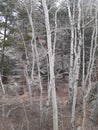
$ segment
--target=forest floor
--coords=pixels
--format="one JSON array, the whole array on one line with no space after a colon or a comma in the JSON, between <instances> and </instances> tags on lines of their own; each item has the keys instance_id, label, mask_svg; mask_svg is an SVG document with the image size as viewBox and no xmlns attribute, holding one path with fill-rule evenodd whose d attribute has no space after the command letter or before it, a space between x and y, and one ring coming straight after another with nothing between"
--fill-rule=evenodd
<instances>
[{"instance_id":1,"label":"forest floor","mask_svg":"<svg viewBox=\"0 0 98 130\"><path fill-rule=\"evenodd\" d=\"M47 95L47 90L46 83L44 83L43 103L43 110L44 111L40 112L40 93L38 88L35 88L33 92L34 93L31 100L30 100L30 96L28 91L24 91L26 92L22 95L10 96L12 95L6 94L5 96L1 96L0 99L0 130L53 130L52 117L52 105L51 101L50 104L48 108L46 107ZM56 80L56 86L58 86L56 91L57 95L58 111L59 126L59 130L71 130L71 107L69 103L68 102L68 84L64 82L64 79L60 80ZM76 108L75 128L75 130L83 130L78 128L82 125L83 113L83 109L81 97L81 87L78 87L77 103ZM90 115L89 108L87 108L86 115L86 123L85 130L98 130L98 123L96 124L91 124L90 120L89 119ZM29 101L32 101L32 105L31 102Z\"/></svg>"}]
</instances>

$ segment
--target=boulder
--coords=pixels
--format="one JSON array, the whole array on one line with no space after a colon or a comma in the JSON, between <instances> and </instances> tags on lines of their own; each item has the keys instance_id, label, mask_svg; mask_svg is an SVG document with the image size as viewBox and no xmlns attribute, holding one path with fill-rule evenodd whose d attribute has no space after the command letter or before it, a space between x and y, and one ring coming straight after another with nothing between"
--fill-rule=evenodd
<instances>
[{"instance_id":1,"label":"boulder","mask_svg":"<svg viewBox=\"0 0 98 130\"><path fill-rule=\"evenodd\" d=\"M93 123L96 123L98 120L98 82L96 82L90 91L87 98L87 102L89 105L90 110L91 114L90 119Z\"/></svg>"}]
</instances>

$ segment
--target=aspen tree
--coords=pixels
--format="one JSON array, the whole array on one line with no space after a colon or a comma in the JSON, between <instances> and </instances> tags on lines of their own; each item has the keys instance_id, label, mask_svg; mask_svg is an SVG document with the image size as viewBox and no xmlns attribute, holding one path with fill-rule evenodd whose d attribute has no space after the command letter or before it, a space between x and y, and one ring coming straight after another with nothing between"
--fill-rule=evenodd
<instances>
[{"instance_id":1,"label":"aspen tree","mask_svg":"<svg viewBox=\"0 0 98 130\"><path fill-rule=\"evenodd\" d=\"M71 37L70 50L70 62L69 75L69 98L71 103L72 103L73 95L73 72L74 58L74 12L72 16L71 9L70 5L69 0L67 0L67 5L69 18L71 27Z\"/></svg>"},{"instance_id":2,"label":"aspen tree","mask_svg":"<svg viewBox=\"0 0 98 130\"><path fill-rule=\"evenodd\" d=\"M55 52L55 46L56 40L55 38L54 40L54 47L52 48L51 33L49 19L49 15L47 6L46 1L47 0L42 0L43 10L44 8L45 20L46 29L47 37L47 41L48 51L49 61L49 65L50 77L49 88L52 92L52 100L53 114L53 130L58 130L58 115L57 102L56 95L55 80L54 68L55 54L54 50ZM55 22L55 27L57 27L57 25ZM55 37L56 39L56 34L55 32Z\"/></svg>"},{"instance_id":3,"label":"aspen tree","mask_svg":"<svg viewBox=\"0 0 98 130\"><path fill-rule=\"evenodd\" d=\"M69 0L67 0L67 5L69 17L71 28L71 41L70 45L71 43L70 48L70 62L69 77L69 93L72 104L72 116L71 120L73 130L74 129L75 117L75 109L76 103L77 93L77 89L79 78L80 64L81 52L82 40L81 25L81 0L78 0L77 7L78 11L77 20L78 18L76 25L77 23L76 28L74 24L75 16L75 4L76 4L74 0L73 7L73 13L71 13L71 6Z\"/></svg>"},{"instance_id":4,"label":"aspen tree","mask_svg":"<svg viewBox=\"0 0 98 130\"><path fill-rule=\"evenodd\" d=\"M30 26L31 24L32 34L31 44L32 50L32 55L34 56L35 54L35 56L37 61L38 73L39 82L40 92L40 111L42 111L42 97L43 89L41 80L40 71L39 56L36 44L36 39L34 26L32 17L33 5L32 0L30 0L30 12L25 2L24 0L24 5L26 9L28 15ZM34 80L33 76L34 72L34 61L33 62L31 75L32 82L32 84ZM29 89L32 96L32 94L31 87L29 85ZM33 60L34 60L34 58L33 56Z\"/></svg>"}]
</instances>

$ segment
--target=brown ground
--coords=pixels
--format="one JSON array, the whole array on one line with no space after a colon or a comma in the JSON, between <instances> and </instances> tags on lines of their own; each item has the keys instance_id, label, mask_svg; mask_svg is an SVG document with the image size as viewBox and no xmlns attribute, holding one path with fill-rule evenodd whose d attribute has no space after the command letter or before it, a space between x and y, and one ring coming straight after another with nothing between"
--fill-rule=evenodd
<instances>
[{"instance_id":1,"label":"brown ground","mask_svg":"<svg viewBox=\"0 0 98 130\"><path fill-rule=\"evenodd\" d=\"M6 94L4 97L0 97L0 130L53 130L52 117L52 107L51 102L48 109L46 109L47 91L46 87L44 87L43 102L43 110L41 114L40 109L40 97L38 88L34 90L34 95L32 98L32 106L30 102L30 97L28 92L27 91L23 94L25 95L14 96L11 96ZM57 91L57 97L58 107L59 125L59 130L71 130L71 107L68 102L68 84L65 84L63 80L58 80L56 81ZM75 130L81 126L82 122L82 118L83 114L82 109L82 101L80 97L81 97L81 89L79 86L78 90L77 101L76 109ZM98 125L92 125L90 121L89 120L90 113L88 107L87 109L86 126L85 130L98 130Z\"/></svg>"}]
</instances>

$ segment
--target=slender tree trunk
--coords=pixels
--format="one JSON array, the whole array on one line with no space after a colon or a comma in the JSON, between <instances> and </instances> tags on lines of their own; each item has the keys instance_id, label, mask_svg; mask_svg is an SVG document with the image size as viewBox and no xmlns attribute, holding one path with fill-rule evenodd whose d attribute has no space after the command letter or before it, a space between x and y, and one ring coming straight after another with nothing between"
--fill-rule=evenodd
<instances>
[{"instance_id":1,"label":"slender tree trunk","mask_svg":"<svg viewBox=\"0 0 98 130\"><path fill-rule=\"evenodd\" d=\"M6 35L7 29L7 23L8 19L6 15L5 19L5 23L4 34L2 46L2 50L1 63L1 77L3 78L4 75L3 74L4 61L5 53L4 55L5 47L4 43L6 39L6 37L7 33Z\"/></svg>"},{"instance_id":2,"label":"slender tree trunk","mask_svg":"<svg viewBox=\"0 0 98 130\"><path fill-rule=\"evenodd\" d=\"M81 0L79 0L78 3L78 18L77 29L77 33L75 33L77 36L78 40L77 41L79 42L74 44L76 45L77 43L77 50L76 48L75 53L74 68L74 86L73 84L74 88L74 93L72 107L72 119L71 117L72 128L75 129L75 109L76 105L77 91L78 84L79 78L80 67L80 63L81 59L80 61L81 51L82 42L81 31L81 9L80 4L81 6Z\"/></svg>"},{"instance_id":3,"label":"slender tree trunk","mask_svg":"<svg viewBox=\"0 0 98 130\"><path fill-rule=\"evenodd\" d=\"M32 11L33 7L32 4L32 0L30 2L31 6L30 11L30 13L27 6L25 3L24 1L24 3L28 16L32 31L32 37L31 42L32 52L33 60L31 76L32 82L33 84L34 78L33 76L34 72L34 55L36 57L38 72L39 86L40 90L40 118L41 116L40 121L40 128L42 125L42 120L43 122L42 115L43 107L42 100L43 88L41 79L40 70L40 63L39 56L36 44L36 38L35 34L34 25L32 19ZM32 92L31 89L30 84L29 86L30 90L30 94Z\"/></svg>"},{"instance_id":4,"label":"slender tree trunk","mask_svg":"<svg viewBox=\"0 0 98 130\"><path fill-rule=\"evenodd\" d=\"M2 46L2 50L1 63L1 68L0 81L2 89L3 94L2 99L3 101L5 97L5 89L3 84L4 70L4 61L5 53L4 55L5 51L5 47L4 42L5 44L6 37L7 33L6 35L7 31L7 23L8 19L6 15L5 19L5 23L4 34ZM5 114L5 106L6 105L2 104L2 115L4 118Z\"/></svg>"},{"instance_id":5,"label":"slender tree trunk","mask_svg":"<svg viewBox=\"0 0 98 130\"><path fill-rule=\"evenodd\" d=\"M68 13L70 21L71 29L71 38L70 51L70 62L69 75L69 99L72 104L73 96L73 72L74 58L74 21L73 17L74 19L74 13L72 17L71 10L71 9L70 5L69 0L67 0Z\"/></svg>"},{"instance_id":6,"label":"slender tree trunk","mask_svg":"<svg viewBox=\"0 0 98 130\"><path fill-rule=\"evenodd\" d=\"M85 126L86 116L86 102L85 98L86 100L85 95L85 52L84 39L84 29L83 27L82 41L83 49L83 53L82 51L83 55L83 59L82 57L83 61L82 66L83 66L82 79L82 87L83 101L83 118L82 125L82 129L85 130ZM82 26L84 26L84 0L82 0Z\"/></svg>"},{"instance_id":7,"label":"slender tree trunk","mask_svg":"<svg viewBox=\"0 0 98 130\"><path fill-rule=\"evenodd\" d=\"M52 91L52 100L53 114L53 130L58 130L58 111L57 106L56 93L55 82L54 67L54 60L55 60L53 51L55 50L52 50L51 34L50 28L49 17L48 10L46 2L46 0L42 0L43 9L44 9L45 18L45 22L46 28L47 38L48 50L49 60L50 74L50 85L49 86Z\"/></svg>"},{"instance_id":8,"label":"slender tree trunk","mask_svg":"<svg viewBox=\"0 0 98 130\"><path fill-rule=\"evenodd\" d=\"M95 31L95 27L94 27L92 35L91 43L90 50L90 55L89 62L87 70L87 74L85 78L85 87L88 80L90 73L90 72L92 61L93 50L94 42Z\"/></svg>"}]
</instances>

